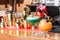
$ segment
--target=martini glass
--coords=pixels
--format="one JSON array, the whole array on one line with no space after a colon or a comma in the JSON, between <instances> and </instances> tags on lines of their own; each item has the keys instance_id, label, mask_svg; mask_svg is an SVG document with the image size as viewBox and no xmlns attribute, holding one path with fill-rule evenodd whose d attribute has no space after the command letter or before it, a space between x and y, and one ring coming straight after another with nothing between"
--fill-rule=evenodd
<instances>
[{"instance_id":1,"label":"martini glass","mask_svg":"<svg viewBox=\"0 0 60 40\"><path fill-rule=\"evenodd\" d=\"M34 31L35 25L35 24L39 22L40 20L40 18L36 16L32 16L34 17L27 17L27 22L31 24L32 24L32 37L35 33Z\"/></svg>"}]
</instances>

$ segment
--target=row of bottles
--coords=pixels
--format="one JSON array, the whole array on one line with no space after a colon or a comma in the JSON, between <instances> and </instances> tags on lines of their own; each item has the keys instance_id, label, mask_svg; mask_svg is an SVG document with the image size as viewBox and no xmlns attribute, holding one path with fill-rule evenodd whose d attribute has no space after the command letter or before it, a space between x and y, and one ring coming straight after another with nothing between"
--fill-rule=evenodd
<instances>
[{"instance_id":1,"label":"row of bottles","mask_svg":"<svg viewBox=\"0 0 60 40\"><path fill-rule=\"evenodd\" d=\"M25 36L31 36L32 32L22 31L24 30L20 31L19 29L19 26L18 21L19 23L18 18L15 23L14 21L12 26L11 24L12 24L11 20L8 24L9 24L9 27L6 23L8 22L4 22L4 20L5 19L1 18L0 27L0 33L2 33L10 35L23 36L27 37ZM20 29L24 29L27 28L22 26L24 25L21 24ZM13 27L17 29L18 30L9 29L12 27ZM14 25L15 25L15 26L14 27ZM5 28L5 29L4 30L4 28ZM8 28L8 29L7 30L7 28Z\"/></svg>"},{"instance_id":2,"label":"row of bottles","mask_svg":"<svg viewBox=\"0 0 60 40\"><path fill-rule=\"evenodd\" d=\"M23 36L27 37L25 36L31 36L33 32L34 31L29 31L25 29L32 29L30 24L29 26L28 23L27 24L25 20L24 23L25 24L24 26L21 22L20 27L18 23L19 21L17 18L15 23L14 21L13 23L13 27L12 25L11 26L12 22L9 22L9 27L7 26L6 21L5 23L3 18L2 17L0 24L0 29L1 27L0 32L1 33L2 33L10 35ZM11 29L10 29L12 26L14 29ZM17 29L15 30L15 27ZM21 21L21 20L20 19L20 21ZM15 25L15 26L14 27L14 25ZM27 26L26 27L26 25L27 25ZM5 28L5 29L4 30L4 28ZM7 30L7 28L8 28L8 29ZM24 30L21 30L22 29Z\"/></svg>"},{"instance_id":3,"label":"row of bottles","mask_svg":"<svg viewBox=\"0 0 60 40\"><path fill-rule=\"evenodd\" d=\"M16 19L15 16L14 12L13 13L11 11L8 11L6 12L6 16L1 18L1 22L0 22L0 33L8 34L8 35L16 35L19 36L20 35L20 36L25 36L26 37L26 36L31 36L33 32L30 31L27 31L26 29L31 29L32 30L32 27L31 26L33 26L27 22L26 20L23 20L23 19ZM20 29L23 29L23 30ZM15 30L15 29L17 29ZM20 30L21 30L21 31ZM24 31L23 31L24 30Z\"/></svg>"},{"instance_id":4,"label":"row of bottles","mask_svg":"<svg viewBox=\"0 0 60 40\"><path fill-rule=\"evenodd\" d=\"M29 24L26 20L21 19L17 19L15 18L15 14L14 13L10 13L10 12L9 10L6 14L6 16L1 18L0 27L1 28L5 28L9 27L19 29L32 29L31 25L32 26L33 25Z\"/></svg>"}]
</instances>

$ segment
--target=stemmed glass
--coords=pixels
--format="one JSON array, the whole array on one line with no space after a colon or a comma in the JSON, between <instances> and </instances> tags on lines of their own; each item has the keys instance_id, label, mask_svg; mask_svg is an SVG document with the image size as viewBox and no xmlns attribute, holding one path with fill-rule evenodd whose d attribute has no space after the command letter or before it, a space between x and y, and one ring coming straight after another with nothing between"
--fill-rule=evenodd
<instances>
[{"instance_id":1,"label":"stemmed glass","mask_svg":"<svg viewBox=\"0 0 60 40\"><path fill-rule=\"evenodd\" d=\"M49 20L45 19L41 19L43 20L40 20L39 27L40 31L44 33L45 33L44 36L45 39L47 36L48 30L49 32L52 28L52 24Z\"/></svg>"},{"instance_id":2,"label":"stemmed glass","mask_svg":"<svg viewBox=\"0 0 60 40\"><path fill-rule=\"evenodd\" d=\"M27 22L32 24L32 36L33 36L35 32L34 33L35 24L40 21L40 18L36 16L32 16L34 17L27 17Z\"/></svg>"}]
</instances>

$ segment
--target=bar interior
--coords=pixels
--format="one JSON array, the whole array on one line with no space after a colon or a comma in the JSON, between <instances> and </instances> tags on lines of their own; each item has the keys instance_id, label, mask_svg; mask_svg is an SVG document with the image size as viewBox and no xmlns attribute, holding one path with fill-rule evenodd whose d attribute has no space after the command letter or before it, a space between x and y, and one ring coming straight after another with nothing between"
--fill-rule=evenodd
<instances>
[{"instance_id":1,"label":"bar interior","mask_svg":"<svg viewBox=\"0 0 60 40\"><path fill-rule=\"evenodd\" d=\"M0 40L60 40L60 0L0 0Z\"/></svg>"}]
</instances>

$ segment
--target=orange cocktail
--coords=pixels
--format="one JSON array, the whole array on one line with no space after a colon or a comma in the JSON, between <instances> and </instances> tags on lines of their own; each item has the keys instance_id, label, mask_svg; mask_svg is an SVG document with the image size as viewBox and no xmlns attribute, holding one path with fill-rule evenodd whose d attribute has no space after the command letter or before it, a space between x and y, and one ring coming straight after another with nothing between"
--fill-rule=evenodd
<instances>
[{"instance_id":1,"label":"orange cocktail","mask_svg":"<svg viewBox=\"0 0 60 40\"><path fill-rule=\"evenodd\" d=\"M40 21L39 25L39 29L42 31L50 31L52 28L52 23L51 22L47 22L47 21L48 20L44 19Z\"/></svg>"},{"instance_id":2,"label":"orange cocktail","mask_svg":"<svg viewBox=\"0 0 60 40\"><path fill-rule=\"evenodd\" d=\"M52 23L51 22L46 20L47 19L42 19L41 21L40 19L39 27L40 31L44 32L45 34L52 29ZM45 36L46 38L46 35Z\"/></svg>"}]
</instances>

